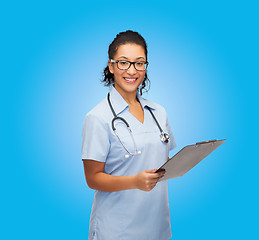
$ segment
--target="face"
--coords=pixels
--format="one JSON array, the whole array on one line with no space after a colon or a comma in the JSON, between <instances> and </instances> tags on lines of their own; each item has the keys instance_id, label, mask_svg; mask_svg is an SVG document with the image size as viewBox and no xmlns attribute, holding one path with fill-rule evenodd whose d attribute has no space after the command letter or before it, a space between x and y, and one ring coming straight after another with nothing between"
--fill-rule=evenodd
<instances>
[{"instance_id":1,"label":"face","mask_svg":"<svg viewBox=\"0 0 259 240\"><path fill-rule=\"evenodd\" d=\"M122 95L135 93L136 94L138 88L144 79L146 71L140 71L136 70L132 63L130 67L128 70L122 70L118 69L117 64L118 63L112 63L109 61L108 63L110 72L114 74L114 86L117 91ZM139 45L127 43L129 44L120 45L113 59L116 60L125 60L133 62L140 61L146 61L146 57L145 52L143 47Z\"/></svg>"}]
</instances>

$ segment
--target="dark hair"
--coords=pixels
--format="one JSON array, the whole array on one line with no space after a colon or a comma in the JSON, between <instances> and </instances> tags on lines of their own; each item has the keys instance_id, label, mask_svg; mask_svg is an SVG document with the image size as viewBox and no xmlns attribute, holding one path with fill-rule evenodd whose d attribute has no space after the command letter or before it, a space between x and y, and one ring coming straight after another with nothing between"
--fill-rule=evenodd
<instances>
[{"instance_id":1,"label":"dark hair","mask_svg":"<svg viewBox=\"0 0 259 240\"><path fill-rule=\"evenodd\" d=\"M148 51L147 50L147 46L146 42L142 36L137 32L132 31L130 30L126 30L128 31L118 33L113 41L109 46L108 55L109 59L113 59L119 47L120 46L129 43L131 43L139 45L143 47L145 52L146 58L146 62L147 60L147 55ZM103 76L104 78L100 81L103 82L105 86L109 86L114 84L114 74L112 74L109 70L108 64L104 69ZM139 90L141 95L144 88L147 93L149 89L150 84L150 80L148 78L146 73L144 77L144 79L141 85ZM145 89L145 88L148 84L148 89Z\"/></svg>"}]
</instances>

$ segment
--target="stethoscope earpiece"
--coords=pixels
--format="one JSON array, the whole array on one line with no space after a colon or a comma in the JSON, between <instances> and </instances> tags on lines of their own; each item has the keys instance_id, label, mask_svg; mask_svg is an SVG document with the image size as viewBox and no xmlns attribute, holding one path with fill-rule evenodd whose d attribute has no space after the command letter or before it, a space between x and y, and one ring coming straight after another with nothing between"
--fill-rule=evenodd
<instances>
[{"instance_id":1,"label":"stethoscope earpiece","mask_svg":"<svg viewBox=\"0 0 259 240\"><path fill-rule=\"evenodd\" d=\"M131 154L130 156L130 154L126 154L125 157L126 158L128 158L135 155L140 155L141 153L141 151L140 150L136 150L136 153L135 154ZM126 151L127 151L127 150L126 149Z\"/></svg>"}]
</instances>

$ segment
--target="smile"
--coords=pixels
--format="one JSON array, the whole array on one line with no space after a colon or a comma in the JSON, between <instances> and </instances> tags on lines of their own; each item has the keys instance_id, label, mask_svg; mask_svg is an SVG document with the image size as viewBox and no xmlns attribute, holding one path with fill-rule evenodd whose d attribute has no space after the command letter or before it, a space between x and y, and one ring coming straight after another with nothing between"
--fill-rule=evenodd
<instances>
[{"instance_id":1,"label":"smile","mask_svg":"<svg viewBox=\"0 0 259 240\"><path fill-rule=\"evenodd\" d=\"M138 78L125 78L124 76L124 79L128 82L132 83L136 81Z\"/></svg>"}]
</instances>

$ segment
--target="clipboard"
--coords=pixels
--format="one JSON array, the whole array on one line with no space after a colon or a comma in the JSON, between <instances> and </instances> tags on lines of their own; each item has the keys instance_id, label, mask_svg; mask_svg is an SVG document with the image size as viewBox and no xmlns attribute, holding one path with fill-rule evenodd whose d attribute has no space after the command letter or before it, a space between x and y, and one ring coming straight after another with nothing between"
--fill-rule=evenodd
<instances>
[{"instance_id":1,"label":"clipboard","mask_svg":"<svg viewBox=\"0 0 259 240\"><path fill-rule=\"evenodd\" d=\"M159 168L156 172L158 172L166 170L165 176L158 181L161 181L168 180L168 179L180 177L182 176L190 170L202 160L211 153L223 143L227 140L225 139L221 140L212 140L200 142L198 142L195 144L186 146L183 148L170 159Z\"/></svg>"}]
</instances>

